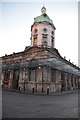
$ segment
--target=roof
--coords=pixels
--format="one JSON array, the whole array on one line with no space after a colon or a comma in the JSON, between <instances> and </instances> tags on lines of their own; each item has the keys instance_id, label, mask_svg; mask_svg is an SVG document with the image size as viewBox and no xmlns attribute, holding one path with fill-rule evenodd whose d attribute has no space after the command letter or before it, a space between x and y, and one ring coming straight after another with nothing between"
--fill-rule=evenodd
<instances>
[{"instance_id":1,"label":"roof","mask_svg":"<svg viewBox=\"0 0 80 120\"><path fill-rule=\"evenodd\" d=\"M53 25L53 22L46 13L43 14L35 18L34 19L34 23L45 22L49 23Z\"/></svg>"}]
</instances>

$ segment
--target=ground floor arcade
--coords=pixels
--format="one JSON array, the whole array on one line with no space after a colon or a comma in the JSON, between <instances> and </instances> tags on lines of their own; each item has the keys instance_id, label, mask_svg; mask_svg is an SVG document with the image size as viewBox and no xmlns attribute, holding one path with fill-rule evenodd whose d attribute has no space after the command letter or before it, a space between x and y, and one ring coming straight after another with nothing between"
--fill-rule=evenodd
<instances>
[{"instance_id":1,"label":"ground floor arcade","mask_svg":"<svg viewBox=\"0 0 80 120\"><path fill-rule=\"evenodd\" d=\"M25 67L23 68L17 69L19 68L11 69L6 69L2 71L2 75L1 80L2 78L2 83L3 87L11 88L12 89L16 89L28 91L33 91L33 87L34 88L34 92L44 92L46 93L48 88L49 88L49 92L52 92L61 91L61 86L63 89L64 90L68 90L77 89L78 87L79 76L63 71L56 69L51 68L47 66L41 66L43 67L39 66L41 67L29 68Z\"/></svg>"}]
</instances>

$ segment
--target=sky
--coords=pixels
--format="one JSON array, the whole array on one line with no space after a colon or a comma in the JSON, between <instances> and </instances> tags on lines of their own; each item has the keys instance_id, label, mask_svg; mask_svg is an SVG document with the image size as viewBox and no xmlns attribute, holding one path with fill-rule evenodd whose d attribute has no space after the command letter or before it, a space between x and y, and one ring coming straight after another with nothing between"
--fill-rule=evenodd
<instances>
[{"instance_id":1,"label":"sky","mask_svg":"<svg viewBox=\"0 0 80 120\"><path fill-rule=\"evenodd\" d=\"M55 48L57 48L62 57L66 56L67 61L68 60L70 59L72 63L73 62L78 65L78 1L76 0L37 0L33 0L33 3L32 0L13 0L15 1L7 0L2 0L0 3L0 42L0 56L4 56L6 54L8 55L13 53L14 52L20 52L24 50L27 45L28 47L31 43L30 39L31 35L31 25L33 24L34 20L34 18L40 15L41 15L41 9L43 5L43 3L47 10L46 12L51 19L53 20L53 24L54 24L56 28L55 35Z\"/></svg>"}]
</instances>

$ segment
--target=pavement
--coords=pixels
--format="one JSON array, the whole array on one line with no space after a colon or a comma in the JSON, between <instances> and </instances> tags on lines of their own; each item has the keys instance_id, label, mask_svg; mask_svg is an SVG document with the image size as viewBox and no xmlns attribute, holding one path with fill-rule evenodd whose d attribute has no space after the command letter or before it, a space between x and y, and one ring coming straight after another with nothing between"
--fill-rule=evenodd
<instances>
[{"instance_id":1,"label":"pavement","mask_svg":"<svg viewBox=\"0 0 80 120\"><path fill-rule=\"evenodd\" d=\"M5 118L78 118L78 92L76 89L75 91L70 93L69 91L70 94L58 93L55 95L42 95L36 94L38 95L34 94L23 94L24 92L22 93L18 91L16 92L15 90L15 92L3 90L2 95L2 117ZM66 93L68 93L67 91Z\"/></svg>"},{"instance_id":2,"label":"pavement","mask_svg":"<svg viewBox=\"0 0 80 120\"><path fill-rule=\"evenodd\" d=\"M78 89L73 90L69 90L60 92L55 92L47 94L48 93L40 93L36 92L32 93L34 92L25 91L21 91L13 89L5 88L3 88L4 91L8 91L20 93L25 94L27 94L34 95L32 94L37 95L51 95L49 96L54 95L59 95L68 94L76 92L78 92Z\"/></svg>"}]
</instances>

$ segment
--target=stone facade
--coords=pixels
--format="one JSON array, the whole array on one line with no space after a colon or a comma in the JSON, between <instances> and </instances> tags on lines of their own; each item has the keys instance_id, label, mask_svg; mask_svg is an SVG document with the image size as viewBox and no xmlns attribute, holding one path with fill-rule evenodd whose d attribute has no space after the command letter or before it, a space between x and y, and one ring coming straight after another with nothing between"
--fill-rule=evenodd
<instances>
[{"instance_id":1,"label":"stone facade","mask_svg":"<svg viewBox=\"0 0 80 120\"><path fill-rule=\"evenodd\" d=\"M3 86L4 87L12 89L23 90L31 92L33 91L33 87L34 88L34 92L42 93L41 92L47 93L47 89L49 88L49 92L51 93L56 92L60 92L61 90L62 83L63 83L63 90L68 90L77 89L78 87L78 83L80 76L77 74L73 73L65 72L65 68L64 71L63 71L53 66L57 64L55 63L52 64L53 61L52 58L55 59L53 58L59 59L63 62L67 62L66 65L69 64L74 68L74 69L79 70L79 68L75 66L71 63L70 62L65 60L64 58L62 59L60 55L56 49L54 47L54 49L46 47L40 47L37 46L33 47L27 47L24 51L20 53L16 53L11 55L2 57L2 75L1 79ZM50 60L50 63L48 64L47 60ZM60 79L62 79L62 82L61 84Z\"/></svg>"},{"instance_id":2,"label":"stone facade","mask_svg":"<svg viewBox=\"0 0 80 120\"><path fill-rule=\"evenodd\" d=\"M56 48L54 48L55 38L55 28L51 19L45 14L46 10L43 6L42 10L44 14L36 18L34 23L31 27L31 46L27 46L24 51L18 53L14 53L10 55L6 55L0 58L0 69L1 67L0 77L1 85L6 88L19 90L22 91L31 92L46 93L61 92L61 90L65 90L64 91L77 89L80 85L80 68L79 68L71 63L72 62L68 61L64 58L62 58L60 54Z\"/></svg>"}]
</instances>

